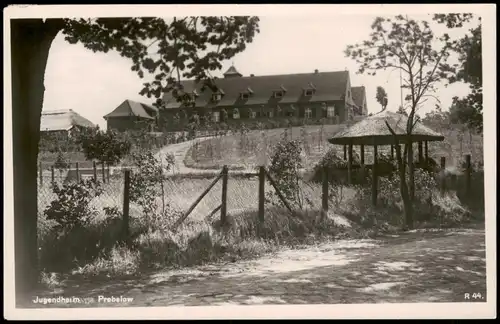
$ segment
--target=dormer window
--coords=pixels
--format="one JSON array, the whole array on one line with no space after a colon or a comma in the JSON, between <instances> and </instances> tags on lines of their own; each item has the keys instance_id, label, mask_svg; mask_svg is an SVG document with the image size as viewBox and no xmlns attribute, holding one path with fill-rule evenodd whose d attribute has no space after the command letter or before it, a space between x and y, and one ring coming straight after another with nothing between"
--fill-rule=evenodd
<instances>
[{"instance_id":1,"label":"dormer window","mask_svg":"<svg viewBox=\"0 0 500 324\"><path fill-rule=\"evenodd\" d=\"M313 95L314 93L314 89L305 89L304 92L304 96L309 97Z\"/></svg>"},{"instance_id":2,"label":"dormer window","mask_svg":"<svg viewBox=\"0 0 500 324\"><path fill-rule=\"evenodd\" d=\"M250 94L246 92L242 92L244 93L240 93L240 98L244 100L248 99L250 96Z\"/></svg>"},{"instance_id":3,"label":"dormer window","mask_svg":"<svg viewBox=\"0 0 500 324\"><path fill-rule=\"evenodd\" d=\"M274 91L274 98L283 98L284 94L284 91L280 90L278 91Z\"/></svg>"},{"instance_id":4,"label":"dormer window","mask_svg":"<svg viewBox=\"0 0 500 324\"><path fill-rule=\"evenodd\" d=\"M216 93L212 94L212 101L215 102L219 102L222 98L222 94L220 93Z\"/></svg>"}]
</instances>

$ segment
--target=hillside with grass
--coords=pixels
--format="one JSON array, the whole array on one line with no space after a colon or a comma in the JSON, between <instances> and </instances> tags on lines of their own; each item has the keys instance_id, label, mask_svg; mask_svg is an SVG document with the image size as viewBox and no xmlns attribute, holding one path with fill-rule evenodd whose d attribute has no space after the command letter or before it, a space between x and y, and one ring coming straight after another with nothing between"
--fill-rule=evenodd
<instances>
[{"instance_id":1,"label":"hillside with grass","mask_svg":"<svg viewBox=\"0 0 500 324\"><path fill-rule=\"evenodd\" d=\"M339 156L343 156L343 146L329 144L328 139L341 130L349 126L345 124L335 125L314 125L301 127L283 128L260 130L253 130L247 133L234 133L230 135L210 138L206 140L202 139L192 145L188 151L184 160L186 166L196 169L219 169L226 165L233 169L251 169L259 165L268 165L270 152L275 144L284 137L301 141L303 148L303 164L308 170L313 168L329 150L334 150ZM452 167L459 166L464 159L464 155L471 154L473 163L482 162L483 158L483 139L481 135L470 133L461 129L457 126L450 127L433 127L436 132L442 133L446 140L439 142L429 142L429 155L437 161L443 156L446 157L446 165ZM370 164L373 160L373 148L368 146L365 149L365 163ZM390 146L379 147L379 153L390 154ZM359 146L353 148L355 154L359 154ZM415 154L417 149L415 144Z\"/></svg>"}]
</instances>

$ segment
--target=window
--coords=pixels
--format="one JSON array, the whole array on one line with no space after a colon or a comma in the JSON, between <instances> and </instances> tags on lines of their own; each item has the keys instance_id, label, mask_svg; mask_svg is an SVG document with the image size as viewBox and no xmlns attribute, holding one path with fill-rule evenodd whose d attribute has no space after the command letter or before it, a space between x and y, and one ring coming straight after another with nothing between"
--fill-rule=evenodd
<instances>
[{"instance_id":1,"label":"window","mask_svg":"<svg viewBox=\"0 0 500 324\"><path fill-rule=\"evenodd\" d=\"M327 109L327 117L330 118L335 116L335 107L333 106L328 106Z\"/></svg>"},{"instance_id":2,"label":"window","mask_svg":"<svg viewBox=\"0 0 500 324\"><path fill-rule=\"evenodd\" d=\"M312 96L314 92L314 90L312 89L308 89L304 90L304 95L307 96Z\"/></svg>"},{"instance_id":3,"label":"window","mask_svg":"<svg viewBox=\"0 0 500 324\"><path fill-rule=\"evenodd\" d=\"M312 112L311 108L306 108L305 110L304 117L307 118L311 118L312 116Z\"/></svg>"},{"instance_id":4,"label":"window","mask_svg":"<svg viewBox=\"0 0 500 324\"><path fill-rule=\"evenodd\" d=\"M212 101L215 102L219 102L222 98L222 94L218 93L216 93L212 95Z\"/></svg>"},{"instance_id":5,"label":"window","mask_svg":"<svg viewBox=\"0 0 500 324\"><path fill-rule=\"evenodd\" d=\"M283 91L275 91L274 94L274 98L282 98L284 94Z\"/></svg>"},{"instance_id":6,"label":"window","mask_svg":"<svg viewBox=\"0 0 500 324\"><path fill-rule=\"evenodd\" d=\"M220 112L216 111L215 110L212 114L213 120L213 122L219 122L220 120Z\"/></svg>"},{"instance_id":7,"label":"window","mask_svg":"<svg viewBox=\"0 0 500 324\"><path fill-rule=\"evenodd\" d=\"M240 114L238 109L234 109L233 112L233 119L240 119Z\"/></svg>"},{"instance_id":8,"label":"window","mask_svg":"<svg viewBox=\"0 0 500 324\"><path fill-rule=\"evenodd\" d=\"M256 112L255 111L251 111L249 112L249 116L251 119L255 119L256 117Z\"/></svg>"},{"instance_id":9,"label":"window","mask_svg":"<svg viewBox=\"0 0 500 324\"><path fill-rule=\"evenodd\" d=\"M240 95L241 99L244 99L245 100L249 98L249 93L241 93Z\"/></svg>"}]
</instances>

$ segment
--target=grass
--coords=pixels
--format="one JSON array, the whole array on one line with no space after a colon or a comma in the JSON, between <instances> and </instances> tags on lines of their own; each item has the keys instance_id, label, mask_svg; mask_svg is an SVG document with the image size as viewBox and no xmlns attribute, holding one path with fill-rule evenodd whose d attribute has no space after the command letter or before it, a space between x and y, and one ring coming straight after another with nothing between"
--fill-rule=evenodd
<instances>
[{"instance_id":1,"label":"grass","mask_svg":"<svg viewBox=\"0 0 500 324\"><path fill-rule=\"evenodd\" d=\"M187 166L192 168L215 169L219 169L222 165L226 164L232 167L238 167L247 169L257 165L265 164L266 156L268 156L273 145L277 143L281 138L285 130L284 128L278 128L267 130L253 130L248 133L243 140L245 144L241 145L242 141L242 135L237 134L209 139L201 142L196 146L191 147L187 154L184 161ZM324 125L322 136L321 133L321 125L310 125L303 128L306 133L302 133L302 127L293 127L289 129L289 138L298 140L305 139L307 144L305 158L307 162L312 163L319 161L328 148L327 139L337 132L347 126L344 125Z\"/></svg>"},{"instance_id":2,"label":"grass","mask_svg":"<svg viewBox=\"0 0 500 324\"><path fill-rule=\"evenodd\" d=\"M239 134L233 134L228 136L209 139L192 146L187 153L184 162L189 168L208 169L219 169L225 164L232 168L251 168L257 165L267 165L268 157L273 145L280 140L285 130L283 128L259 131L255 130L249 132L244 138ZM447 159L447 166L458 166L464 159L464 154L472 154L472 162L483 161L483 136L473 134L470 139L467 132L460 141L460 132L455 129L450 130L439 130L445 137L444 142L429 142L429 155L438 161L444 155ZM341 157L343 153L343 147L339 145L330 145L327 140L347 125L325 125L321 136L321 125L308 125L303 128L299 127L291 128L289 138L296 139L303 142L303 163L309 170L323 157L327 150L334 149ZM373 148L366 146L365 151L365 160L368 164L372 162ZM379 153L390 153L390 147L379 147ZM355 147L354 152L360 149Z\"/></svg>"}]
</instances>

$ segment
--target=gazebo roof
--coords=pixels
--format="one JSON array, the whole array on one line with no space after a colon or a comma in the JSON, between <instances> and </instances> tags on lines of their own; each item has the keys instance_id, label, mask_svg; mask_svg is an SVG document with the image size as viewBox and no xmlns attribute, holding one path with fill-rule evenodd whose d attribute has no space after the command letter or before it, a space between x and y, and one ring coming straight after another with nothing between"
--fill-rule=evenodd
<instances>
[{"instance_id":1,"label":"gazebo roof","mask_svg":"<svg viewBox=\"0 0 500 324\"><path fill-rule=\"evenodd\" d=\"M384 111L368 117L339 132L329 139L329 143L344 145L348 144L359 145L391 145L395 143L394 137L389 130L385 122L389 124L396 134L398 143L403 143L406 135L406 128L408 117L398 113L388 111ZM411 138L412 142L427 141L444 141L444 136L428 128L420 122L417 122L412 132Z\"/></svg>"}]
</instances>

